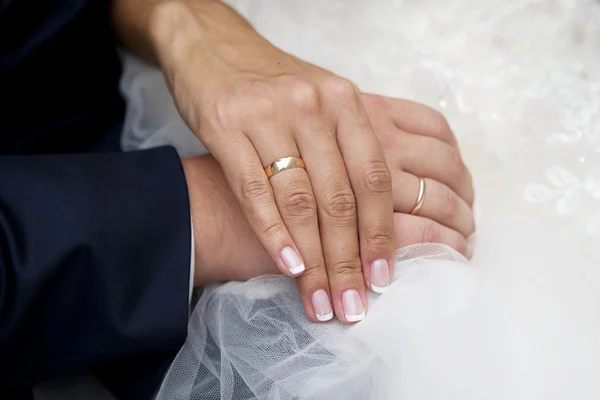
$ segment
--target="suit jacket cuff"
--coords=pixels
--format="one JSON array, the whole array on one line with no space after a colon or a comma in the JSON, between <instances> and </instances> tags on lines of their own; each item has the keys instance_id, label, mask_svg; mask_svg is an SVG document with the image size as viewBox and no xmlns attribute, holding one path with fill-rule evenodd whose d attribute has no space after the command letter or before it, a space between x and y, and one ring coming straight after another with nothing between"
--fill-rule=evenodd
<instances>
[{"instance_id":1,"label":"suit jacket cuff","mask_svg":"<svg viewBox=\"0 0 600 400\"><path fill-rule=\"evenodd\" d=\"M192 280L190 207L185 178L179 157L172 147L124 153L72 155L0 157L0 292L0 382L27 384L70 370L108 364L142 355L177 351L185 340L189 310L189 290Z\"/></svg>"}]
</instances>

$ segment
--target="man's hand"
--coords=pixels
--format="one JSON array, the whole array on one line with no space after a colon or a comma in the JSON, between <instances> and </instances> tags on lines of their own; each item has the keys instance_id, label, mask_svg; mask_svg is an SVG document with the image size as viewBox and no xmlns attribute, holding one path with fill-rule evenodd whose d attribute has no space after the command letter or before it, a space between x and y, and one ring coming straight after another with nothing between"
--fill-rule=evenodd
<instances>
[{"instance_id":1,"label":"man's hand","mask_svg":"<svg viewBox=\"0 0 600 400\"><path fill-rule=\"evenodd\" d=\"M467 257L471 257L472 251L466 239L474 232L475 226L472 208L474 199L474 194L471 176L462 159L457 142L444 116L432 108L407 100L392 98L370 94L362 94L361 98L377 135L385 152L385 157L393 178L396 241L399 247L417 243L442 243L452 247ZM415 204L419 187L419 177L424 178L426 183L425 201L417 216L409 215Z\"/></svg>"}]
</instances>

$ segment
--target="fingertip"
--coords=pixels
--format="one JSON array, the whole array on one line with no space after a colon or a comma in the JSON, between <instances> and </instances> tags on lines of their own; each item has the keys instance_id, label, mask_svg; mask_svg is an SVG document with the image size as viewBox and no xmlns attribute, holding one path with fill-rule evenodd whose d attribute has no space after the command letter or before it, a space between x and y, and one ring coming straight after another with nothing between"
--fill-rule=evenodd
<instances>
[{"instance_id":1,"label":"fingertip","mask_svg":"<svg viewBox=\"0 0 600 400\"><path fill-rule=\"evenodd\" d=\"M353 289L348 289L342 293L342 305L345 322L352 323L358 322L364 319L366 315L366 308L363 302L363 296L360 295L357 290Z\"/></svg>"},{"instance_id":2,"label":"fingertip","mask_svg":"<svg viewBox=\"0 0 600 400\"><path fill-rule=\"evenodd\" d=\"M305 270L305 265L303 264L301 264L296 267L292 268L289 269L289 272L295 277L301 275Z\"/></svg>"},{"instance_id":3,"label":"fingertip","mask_svg":"<svg viewBox=\"0 0 600 400\"><path fill-rule=\"evenodd\" d=\"M315 316L318 322L326 322L332 320L334 315L333 311L330 312L325 314L315 314Z\"/></svg>"},{"instance_id":4,"label":"fingertip","mask_svg":"<svg viewBox=\"0 0 600 400\"><path fill-rule=\"evenodd\" d=\"M370 269L370 286L372 291L379 294L384 293L387 289L389 287L391 274L389 261L386 259L378 259L371 264Z\"/></svg>"},{"instance_id":5,"label":"fingertip","mask_svg":"<svg viewBox=\"0 0 600 400\"><path fill-rule=\"evenodd\" d=\"M387 290L389 286L381 287L371 284L371 290L376 293L378 294L382 294L387 291Z\"/></svg>"},{"instance_id":6,"label":"fingertip","mask_svg":"<svg viewBox=\"0 0 600 400\"><path fill-rule=\"evenodd\" d=\"M325 322L330 320L333 318L334 314L330 298L327 292L323 289L318 289L311 295L311 299L312 307L315 317L318 322Z\"/></svg>"},{"instance_id":7,"label":"fingertip","mask_svg":"<svg viewBox=\"0 0 600 400\"><path fill-rule=\"evenodd\" d=\"M362 313L354 315L349 315L347 314L345 315L347 322L352 323L356 323L361 321L365 318L366 314L367 313L363 311Z\"/></svg>"},{"instance_id":8,"label":"fingertip","mask_svg":"<svg viewBox=\"0 0 600 400\"><path fill-rule=\"evenodd\" d=\"M290 246L285 246L281 251L279 257L283 265L289 274L294 277L301 275L305 270L305 265L299 253Z\"/></svg>"}]
</instances>

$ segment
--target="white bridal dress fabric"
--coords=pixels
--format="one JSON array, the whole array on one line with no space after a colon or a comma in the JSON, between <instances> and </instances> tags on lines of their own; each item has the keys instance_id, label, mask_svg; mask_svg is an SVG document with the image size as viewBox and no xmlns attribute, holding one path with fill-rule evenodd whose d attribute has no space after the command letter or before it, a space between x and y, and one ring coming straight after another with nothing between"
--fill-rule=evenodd
<instances>
[{"instance_id":1,"label":"white bridal dress fabric","mask_svg":"<svg viewBox=\"0 0 600 400\"><path fill-rule=\"evenodd\" d=\"M448 248L438 245L419 245L398 251L393 286L382 296L371 295L368 318L350 329L335 322L315 325L304 316L293 281L284 277L272 276L207 288L191 317L188 339L163 382L157 399L269 399L385 400L466 399L600 399L600 2L596 0L405 0L239 0L231 2L271 41L286 50L354 80L362 90L418 100L445 112L459 140L464 157L475 178L477 228L474 260L470 263ZM179 118L159 73L128 57L122 88L130 102L123 141L126 150L171 143L185 156L205 151Z\"/></svg>"}]
</instances>

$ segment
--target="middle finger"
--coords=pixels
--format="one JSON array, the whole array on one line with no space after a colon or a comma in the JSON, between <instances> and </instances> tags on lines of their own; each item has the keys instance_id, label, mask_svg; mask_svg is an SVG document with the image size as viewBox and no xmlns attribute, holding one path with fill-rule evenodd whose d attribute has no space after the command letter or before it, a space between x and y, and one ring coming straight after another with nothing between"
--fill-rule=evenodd
<instances>
[{"instance_id":1,"label":"middle finger","mask_svg":"<svg viewBox=\"0 0 600 400\"><path fill-rule=\"evenodd\" d=\"M322 246L332 299L336 315L342 322L351 323L363 319L367 308L364 278L360 259L356 201L338 144L335 136L336 128L331 118L325 115L321 102L321 97L302 98L305 107L300 108L302 112L297 119L296 135L298 147L305 161L307 171L316 197ZM298 277L300 286L303 277Z\"/></svg>"}]
</instances>

